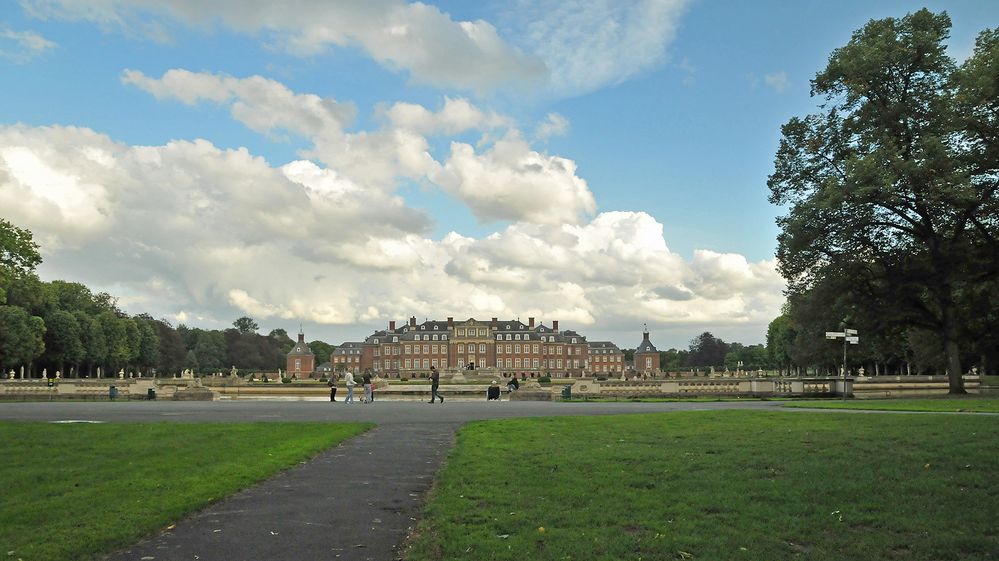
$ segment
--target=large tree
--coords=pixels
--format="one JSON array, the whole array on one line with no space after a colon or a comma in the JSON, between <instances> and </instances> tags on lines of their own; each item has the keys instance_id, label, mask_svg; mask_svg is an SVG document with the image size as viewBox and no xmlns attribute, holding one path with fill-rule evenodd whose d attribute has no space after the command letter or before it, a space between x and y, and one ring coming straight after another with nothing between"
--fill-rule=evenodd
<instances>
[{"instance_id":1,"label":"large tree","mask_svg":"<svg viewBox=\"0 0 999 561\"><path fill-rule=\"evenodd\" d=\"M41 356L45 349L44 338L46 327L41 317L32 316L22 308L11 306L0 306L0 362L0 367L13 369L19 367L30 367L32 361Z\"/></svg>"},{"instance_id":2,"label":"large tree","mask_svg":"<svg viewBox=\"0 0 999 561\"><path fill-rule=\"evenodd\" d=\"M995 30L981 33L973 55L959 68L945 52L951 22L946 14L934 14L924 9L899 19L873 20L854 34L848 44L832 53L827 67L812 80L812 95L825 97L819 113L791 120L781 128L783 135L769 182L771 203L788 206L788 214L779 219L778 260L791 294L807 291L817 283L830 282L848 287L857 302L875 302L885 321L932 330L945 348L951 393L963 393L961 349L968 317L962 313L961 296L979 283L996 279L999 248L999 148L999 98L997 94L999 43Z\"/></svg>"},{"instance_id":3,"label":"large tree","mask_svg":"<svg viewBox=\"0 0 999 561\"><path fill-rule=\"evenodd\" d=\"M37 246L34 242L30 231L19 228L6 220L0 218L0 304L4 301L7 284L15 278L32 275L36 266L42 261Z\"/></svg>"},{"instance_id":4,"label":"large tree","mask_svg":"<svg viewBox=\"0 0 999 561\"><path fill-rule=\"evenodd\" d=\"M725 357L728 352L728 346L725 342L708 332L704 332L693 339L690 344L689 350L688 361L691 366L703 368L704 367L719 367L723 366Z\"/></svg>"}]
</instances>

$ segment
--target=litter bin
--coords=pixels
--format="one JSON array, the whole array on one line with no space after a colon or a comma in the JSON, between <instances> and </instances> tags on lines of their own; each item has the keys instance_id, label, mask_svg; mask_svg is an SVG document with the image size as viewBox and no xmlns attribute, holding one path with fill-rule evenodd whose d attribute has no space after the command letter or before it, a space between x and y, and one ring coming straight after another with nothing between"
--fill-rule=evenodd
<instances>
[{"instance_id":1,"label":"litter bin","mask_svg":"<svg viewBox=\"0 0 999 561\"><path fill-rule=\"evenodd\" d=\"M565 385L561 391L561 398L566 399L571 399L571 390L572 386L570 385Z\"/></svg>"},{"instance_id":2,"label":"litter bin","mask_svg":"<svg viewBox=\"0 0 999 561\"><path fill-rule=\"evenodd\" d=\"M116 386L112 385L109 388L109 398L110 400L114 400L118 395L118 389Z\"/></svg>"},{"instance_id":3,"label":"litter bin","mask_svg":"<svg viewBox=\"0 0 999 561\"><path fill-rule=\"evenodd\" d=\"M155 400L156 398L156 390L153 388L148 388L147 393L147 399L150 400Z\"/></svg>"}]
</instances>

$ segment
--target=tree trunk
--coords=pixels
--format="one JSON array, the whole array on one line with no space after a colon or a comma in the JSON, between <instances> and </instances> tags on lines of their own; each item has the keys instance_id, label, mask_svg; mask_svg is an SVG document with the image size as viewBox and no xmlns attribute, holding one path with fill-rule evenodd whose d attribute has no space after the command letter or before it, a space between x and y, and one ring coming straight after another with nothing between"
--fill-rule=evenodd
<instances>
[{"instance_id":1,"label":"tree trunk","mask_svg":"<svg viewBox=\"0 0 999 561\"><path fill-rule=\"evenodd\" d=\"M947 358L948 370L949 394L966 394L967 392L964 387L961 369L960 352L959 347L956 341L946 341L945 346Z\"/></svg>"},{"instance_id":2,"label":"tree trunk","mask_svg":"<svg viewBox=\"0 0 999 561\"><path fill-rule=\"evenodd\" d=\"M942 304L943 326L943 337L946 356L949 387L949 394L967 394L963 382L961 364L960 349L958 344L960 331L956 314L956 306L948 299Z\"/></svg>"}]
</instances>

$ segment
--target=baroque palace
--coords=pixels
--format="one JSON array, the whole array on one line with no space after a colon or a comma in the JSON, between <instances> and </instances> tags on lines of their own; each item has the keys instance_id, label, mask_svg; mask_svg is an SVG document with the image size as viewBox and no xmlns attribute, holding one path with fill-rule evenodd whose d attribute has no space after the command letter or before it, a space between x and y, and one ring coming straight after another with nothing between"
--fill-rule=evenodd
<instances>
[{"instance_id":1,"label":"baroque palace","mask_svg":"<svg viewBox=\"0 0 999 561\"><path fill-rule=\"evenodd\" d=\"M484 370L492 375L531 377L548 375L556 377L578 377L594 375L619 375L632 368L641 373L657 372L660 366L658 350L653 346L646 331L642 342L636 350L634 364L626 364L623 352L613 342L590 342L583 335L571 330L559 331L559 321L552 321L550 327L529 318L526 324L519 320L499 320L481 321L473 318L456 322L450 316L446 321L428 320L418 324L414 316L401 326L390 320L387 330L376 331L361 342L344 342L335 348L329 364L313 366L312 353L301 334L299 340L288 356L288 373L300 378L335 370L348 370L356 373L369 370L380 376L393 378L426 376L431 366L444 370Z\"/></svg>"}]
</instances>

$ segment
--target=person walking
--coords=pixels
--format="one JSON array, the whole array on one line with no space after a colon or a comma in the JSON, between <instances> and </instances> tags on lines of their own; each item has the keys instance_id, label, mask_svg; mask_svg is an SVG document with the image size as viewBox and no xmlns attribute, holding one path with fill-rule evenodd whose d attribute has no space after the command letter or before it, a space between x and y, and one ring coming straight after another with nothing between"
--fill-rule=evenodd
<instances>
[{"instance_id":1,"label":"person walking","mask_svg":"<svg viewBox=\"0 0 999 561\"><path fill-rule=\"evenodd\" d=\"M363 375L362 379L363 383L364 395L365 403L371 403L373 399L372 392L372 379L371 375L370 370L366 370Z\"/></svg>"},{"instance_id":2,"label":"person walking","mask_svg":"<svg viewBox=\"0 0 999 561\"><path fill-rule=\"evenodd\" d=\"M346 403L353 403L354 401L353 389L355 384L354 378L352 372L347 371L344 377L345 381L345 385L347 389L347 395L344 401Z\"/></svg>"},{"instance_id":3,"label":"person walking","mask_svg":"<svg viewBox=\"0 0 999 561\"><path fill-rule=\"evenodd\" d=\"M444 402L443 396L438 392L439 384L439 373L435 367L431 365L430 369L431 373L431 399L428 403L434 403L435 398L440 398L440 403Z\"/></svg>"},{"instance_id":4,"label":"person walking","mask_svg":"<svg viewBox=\"0 0 999 561\"><path fill-rule=\"evenodd\" d=\"M337 392L337 386L338 376L335 372L330 374L330 377L328 382L330 389L330 401L334 402L336 401L335 397Z\"/></svg>"}]
</instances>

